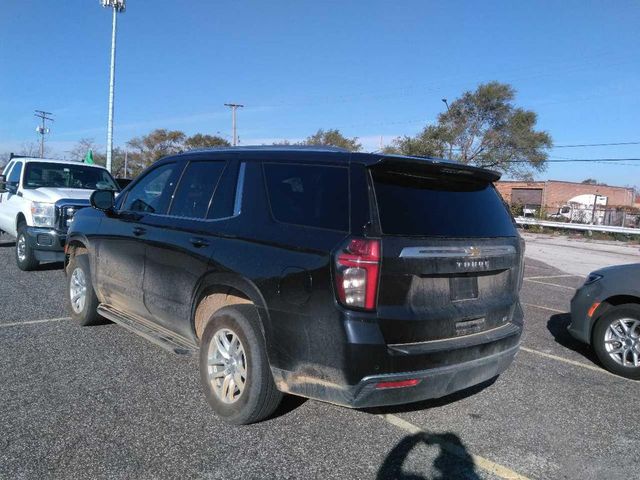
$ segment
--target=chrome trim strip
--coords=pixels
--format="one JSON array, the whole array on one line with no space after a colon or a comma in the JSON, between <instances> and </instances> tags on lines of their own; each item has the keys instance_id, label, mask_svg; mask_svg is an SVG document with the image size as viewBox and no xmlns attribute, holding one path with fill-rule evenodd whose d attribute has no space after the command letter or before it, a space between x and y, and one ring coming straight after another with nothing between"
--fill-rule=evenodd
<instances>
[{"instance_id":1,"label":"chrome trim strip","mask_svg":"<svg viewBox=\"0 0 640 480\"><path fill-rule=\"evenodd\" d=\"M515 247L511 245L497 246L470 246L461 246L451 247L447 246L415 247L407 247L403 248L400 254L400 258L465 258L488 257L496 257L508 255L514 255L516 251Z\"/></svg>"},{"instance_id":2,"label":"chrome trim strip","mask_svg":"<svg viewBox=\"0 0 640 480\"><path fill-rule=\"evenodd\" d=\"M244 182L246 163L245 161L240 164L239 171L237 181L235 202L234 203L234 209L233 216L238 216L241 212L242 200L243 196Z\"/></svg>"}]
</instances>

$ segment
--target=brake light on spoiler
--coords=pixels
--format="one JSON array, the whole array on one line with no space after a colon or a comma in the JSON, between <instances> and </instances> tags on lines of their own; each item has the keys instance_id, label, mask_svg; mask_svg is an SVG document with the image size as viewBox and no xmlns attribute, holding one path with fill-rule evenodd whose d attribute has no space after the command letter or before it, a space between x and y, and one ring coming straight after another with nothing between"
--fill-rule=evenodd
<instances>
[{"instance_id":1,"label":"brake light on spoiler","mask_svg":"<svg viewBox=\"0 0 640 480\"><path fill-rule=\"evenodd\" d=\"M335 254L335 280L337 293L340 303L346 307L375 310L376 304L381 255L380 240L352 238L348 240L342 248Z\"/></svg>"}]
</instances>

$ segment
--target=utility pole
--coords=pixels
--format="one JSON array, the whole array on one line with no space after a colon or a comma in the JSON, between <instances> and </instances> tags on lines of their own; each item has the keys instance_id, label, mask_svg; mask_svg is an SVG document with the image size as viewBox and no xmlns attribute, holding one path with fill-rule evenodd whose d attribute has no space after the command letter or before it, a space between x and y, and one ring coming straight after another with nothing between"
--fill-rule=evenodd
<instances>
[{"instance_id":1,"label":"utility pole","mask_svg":"<svg viewBox=\"0 0 640 480\"><path fill-rule=\"evenodd\" d=\"M237 108L241 108L245 106L241 104L227 103L226 103L223 105L230 107L232 111L232 123L233 141L232 145L237 147L238 142L237 131L236 116L236 112Z\"/></svg>"},{"instance_id":2,"label":"utility pole","mask_svg":"<svg viewBox=\"0 0 640 480\"><path fill-rule=\"evenodd\" d=\"M125 11L125 0L100 0L103 7L112 8L113 13L112 24L111 58L110 65L109 101L108 106L107 150L106 155L106 167L111 173L112 165L113 135L114 94L115 84L115 66L116 44L117 18L117 13Z\"/></svg>"},{"instance_id":3,"label":"utility pole","mask_svg":"<svg viewBox=\"0 0 640 480\"><path fill-rule=\"evenodd\" d=\"M47 112L39 110L35 110L36 113L33 115L41 119L41 125L36 128L36 132L41 135L40 148L40 158L44 158L44 144L45 134L48 134L50 130L46 126L46 121L55 121L48 115L54 115L50 112Z\"/></svg>"}]
</instances>

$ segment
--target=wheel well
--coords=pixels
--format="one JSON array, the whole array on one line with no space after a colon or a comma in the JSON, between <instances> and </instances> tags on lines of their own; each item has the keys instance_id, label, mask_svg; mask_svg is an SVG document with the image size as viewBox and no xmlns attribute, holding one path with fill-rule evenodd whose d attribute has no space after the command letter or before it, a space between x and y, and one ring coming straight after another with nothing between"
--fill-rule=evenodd
<instances>
[{"instance_id":1,"label":"wheel well","mask_svg":"<svg viewBox=\"0 0 640 480\"><path fill-rule=\"evenodd\" d=\"M245 304L253 304L249 296L239 290L231 287L221 285L208 288L200 298L194 316L194 328L197 337L200 339L207 323L216 311L228 305Z\"/></svg>"},{"instance_id":2,"label":"wheel well","mask_svg":"<svg viewBox=\"0 0 640 480\"><path fill-rule=\"evenodd\" d=\"M616 306L628 303L635 303L640 304L640 298L632 295L619 295L613 296L608 298L603 302L611 306Z\"/></svg>"},{"instance_id":3,"label":"wheel well","mask_svg":"<svg viewBox=\"0 0 640 480\"><path fill-rule=\"evenodd\" d=\"M72 257L82 253L86 253L89 251L84 244L78 240L74 240L69 243L67 247L65 258L65 270L68 265L69 259Z\"/></svg>"},{"instance_id":4,"label":"wheel well","mask_svg":"<svg viewBox=\"0 0 640 480\"><path fill-rule=\"evenodd\" d=\"M16 230L22 225L27 224L25 216L21 213L19 213L16 218Z\"/></svg>"}]
</instances>

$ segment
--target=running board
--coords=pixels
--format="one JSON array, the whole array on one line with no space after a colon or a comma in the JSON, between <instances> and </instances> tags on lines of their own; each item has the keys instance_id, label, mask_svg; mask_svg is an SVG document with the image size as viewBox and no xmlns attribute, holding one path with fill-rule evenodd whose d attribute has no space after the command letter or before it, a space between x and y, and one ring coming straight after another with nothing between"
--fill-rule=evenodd
<instances>
[{"instance_id":1,"label":"running board","mask_svg":"<svg viewBox=\"0 0 640 480\"><path fill-rule=\"evenodd\" d=\"M120 325L126 329L145 338L155 344L172 353L180 355L192 355L198 350L198 346L194 343L175 333L167 329L142 318L126 315L106 304L100 304L97 309L98 314Z\"/></svg>"}]
</instances>

